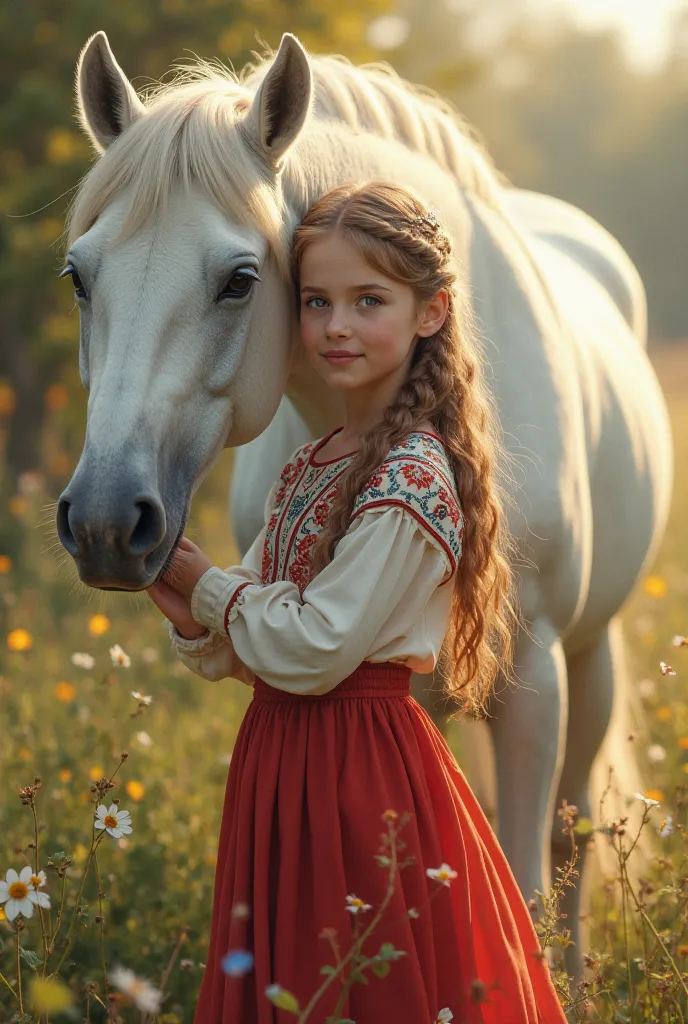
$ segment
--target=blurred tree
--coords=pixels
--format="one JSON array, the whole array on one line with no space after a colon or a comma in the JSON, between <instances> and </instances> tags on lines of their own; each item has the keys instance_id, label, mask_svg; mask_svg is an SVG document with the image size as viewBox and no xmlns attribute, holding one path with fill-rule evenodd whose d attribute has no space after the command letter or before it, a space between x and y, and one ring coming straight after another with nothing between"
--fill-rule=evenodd
<instances>
[{"instance_id":1,"label":"blurred tree","mask_svg":"<svg viewBox=\"0 0 688 1024\"><path fill-rule=\"evenodd\" d=\"M688 15L677 27L674 56L662 71L653 75L635 74L625 61L618 38L612 33L584 33L565 21L547 25L529 20L504 38L486 60L475 63L476 73L454 90L448 80L445 90L483 134L496 163L516 185L556 195L582 208L606 227L620 240L638 266L648 293L651 335L655 340L688 336L688 302L683 275L688 256L688 208L685 202L685 184L688 161L688 68L687 61Z\"/></svg>"},{"instance_id":2,"label":"blurred tree","mask_svg":"<svg viewBox=\"0 0 688 1024\"><path fill-rule=\"evenodd\" d=\"M19 474L40 464L48 387L59 381L67 386L72 397L65 423L73 425L74 442L82 433L85 399L78 380L77 353L78 324L68 283L55 279L60 266L63 219L70 194L93 156L75 121L73 91L75 63L81 48L91 33L104 28L123 68L138 89L165 74L174 61L190 60L195 53L206 58L217 57L239 69L255 50L263 52L262 39L276 49L283 31L293 31L313 52L342 52L357 62L377 55L365 36L366 23L389 9L389 0L351 0L343 6L330 0L143 0L70 0L34 0L30 3L0 0L0 303L0 383L14 403L6 445L7 491L12 494ZM54 465L55 486L63 485L66 470L63 459Z\"/></svg>"}]
</instances>

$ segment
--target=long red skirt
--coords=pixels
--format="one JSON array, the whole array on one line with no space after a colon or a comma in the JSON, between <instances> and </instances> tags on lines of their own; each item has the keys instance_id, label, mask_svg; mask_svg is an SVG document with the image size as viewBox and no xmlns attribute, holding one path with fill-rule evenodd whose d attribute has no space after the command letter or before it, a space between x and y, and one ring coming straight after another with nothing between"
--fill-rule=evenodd
<instances>
[{"instance_id":1,"label":"long red skirt","mask_svg":"<svg viewBox=\"0 0 688 1024\"><path fill-rule=\"evenodd\" d=\"M362 952L375 955L384 941L405 953L382 979L367 970L368 984L355 983L341 1015L361 1024L432 1024L444 1007L452 1012L454 1024L566 1024L531 917L492 829L437 728L409 693L410 670L400 665L365 663L326 696L294 696L256 681L253 700L242 723L231 759L219 843L209 953L194 1020L195 1024L291 1024L297 1017L273 1006L264 990L275 982L296 995L302 1009L325 980L319 968L335 960L322 929L335 929L343 955L348 949L354 925L368 924L376 909L364 912L358 922L346 908L349 894L377 908L385 897L390 872L376 862L387 809L412 814L398 837L407 845L400 856L416 859L397 874L393 898ZM221 961L229 950L248 949L255 957L254 968L238 978L224 974ZM308 1024L322 1024L333 1011L342 987L336 980L317 1004ZM458 874L448 887L428 877L425 870L446 863Z\"/></svg>"}]
</instances>

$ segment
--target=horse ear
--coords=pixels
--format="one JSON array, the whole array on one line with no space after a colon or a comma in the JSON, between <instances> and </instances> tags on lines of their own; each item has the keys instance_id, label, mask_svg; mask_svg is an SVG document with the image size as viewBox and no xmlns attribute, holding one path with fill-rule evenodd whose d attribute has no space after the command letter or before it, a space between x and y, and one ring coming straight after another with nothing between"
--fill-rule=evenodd
<instances>
[{"instance_id":1,"label":"horse ear","mask_svg":"<svg viewBox=\"0 0 688 1024\"><path fill-rule=\"evenodd\" d=\"M310 110L313 90L311 70L307 54L297 38L289 33L284 33L278 52L255 96L248 112L241 123L242 130L252 144L274 170L278 169L281 158L295 141L302 129Z\"/></svg>"},{"instance_id":2,"label":"horse ear","mask_svg":"<svg viewBox=\"0 0 688 1024\"><path fill-rule=\"evenodd\" d=\"M99 31L88 40L81 52L77 66L76 85L78 111L82 126L98 152L102 152L135 120L144 113L144 107L126 76L116 61L104 32Z\"/></svg>"}]
</instances>

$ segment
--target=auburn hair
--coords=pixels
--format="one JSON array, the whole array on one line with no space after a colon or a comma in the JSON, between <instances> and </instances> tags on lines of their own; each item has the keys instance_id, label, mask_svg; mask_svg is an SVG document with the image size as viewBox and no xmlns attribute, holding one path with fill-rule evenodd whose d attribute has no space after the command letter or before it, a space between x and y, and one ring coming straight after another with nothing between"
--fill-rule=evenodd
<instances>
[{"instance_id":1,"label":"auburn hair","mask_svg":"<svg viewBox=\"0 0 688 1024\"><path fill-rule=\"evenodd\" d=\"M335 546L347 531L355 499L395 445L425 422L430 422L442 440L454 477L464 520L463 547L453 586L450 622L438 666L446 694L455 698L463 711L479 716L485 713L487 701L498 673L510 680L516 617L513 600L512 546L505 518L507 455L502 445L498 418L485 379L468 303L459 291L450 238L435 216L413 192L389 182L347 183L326 193L313 204L295 231L292 250L292 270L299 297L301 259L308 246L334 231L353 246L373 269L413 289L418 310L442 288L449 293L448 313L441 328L432 336L417 339L407 378L379 423L360 437L360 448L341 478L329 515L312 550L312 575L316 575L332 558Z\"/></svg>"}]
</instances>

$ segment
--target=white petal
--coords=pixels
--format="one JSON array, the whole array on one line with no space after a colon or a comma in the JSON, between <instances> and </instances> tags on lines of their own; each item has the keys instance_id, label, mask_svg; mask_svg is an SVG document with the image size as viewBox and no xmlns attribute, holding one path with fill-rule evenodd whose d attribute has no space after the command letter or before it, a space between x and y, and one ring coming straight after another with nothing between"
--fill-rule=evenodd
<instances>
[{"instance_id":1,"label":"white petal","mask_svg":"<svg viewBox=\"0 0 688 1024\"><path fill-rule=\"evenodd\" d=\"M0 881L0 902L8 898L8 891L9 887L8 883L4 881Z\"/></svg>"},{"instance_id":2,"label":"white petal","mask_svg":"<svg viewBox=\"0 0 688 1024\"><path fill-rule=\"evenodd\" d=\"M30 880L33 873L31 866L27 865L21 871L19 876L19 880L24 883L28 884Z\"/></svg>"},{"instance_id":3,"label":"white petal","mask_svg":"<svg viewBox=\"0 0 688 1024\"><path fill-rule=\"evenodd\" d=\"M120 823L118 827L120 832L124 834L130 834L133 832L133 828L128 825Z\"/></svg>"},{"instance_id":4,"label":"white petal","mask_svg":"<svg viewBox=\"0 0 688 1024\"><path fill-rule=\"evenodd\" d=\"M103 821L99 819L94 822L94 828L97 829L101 830L105 828L106 827L104 821Z\"/></svg>"},{"instance_id":5,"label":"white petal","mask_svg":"<svg viewBox=\"0 0 688 1024\"><path fill-rule=\"evenodd\" d=\"M118 812L118 808L116 804L112 803L114 804L111 804L107 811L107 814L110 815L116 816Z\"/></svg>"},{"instance_id":6,"label":"white petal","mask_svg":"<svg viewBox=\"0 0 688 1024\"><path fill-rule=\"evenodd\" d=\"M34 892L29 895L32 901L41 907L49 909L51 905L50 898L47 893L39 892Z\"/></svg>"},{"instance_id":7,"label":"white petal","mask_svg":"<svg viewBox=\"0 0 688 1024\"><path fill-rule=\"evenodd\" d=\"M20 911L18 903L16 900L11 899L6 902L5 908L5 913L8 920L11 921L15 919Z\"/></svg>"},{"instance_id":8,"label":"white petal","mask_svg":"<svg viewBox=\"0 0 688 1024\"><path fill-rule=\"evenodd\" d=\"M8 884L12 884L19 881L19 877L17 873L14 869L10 868L6 874L6 880Z\"/></svg>"},{"instance_id":9,"label":"white petal","mask_svg":"<svg viewBox=\"0 0 688 1024\"><path fill-rule=\"evenodd\" d=\"M118 839L122 837L122 833L119 828L107 828L108 833L114 837Z\"/></svg>"},{"instance_id":10,"label":"white petal","mask_svg":"<svg viewBox=\"0 0 688 1024\"><path fill-rule=\"evenodd\" d=\"M108 813L107 808L103 804L99 804L97 808L96 815L104 818Z\"/></svg>"}]
</instances>

